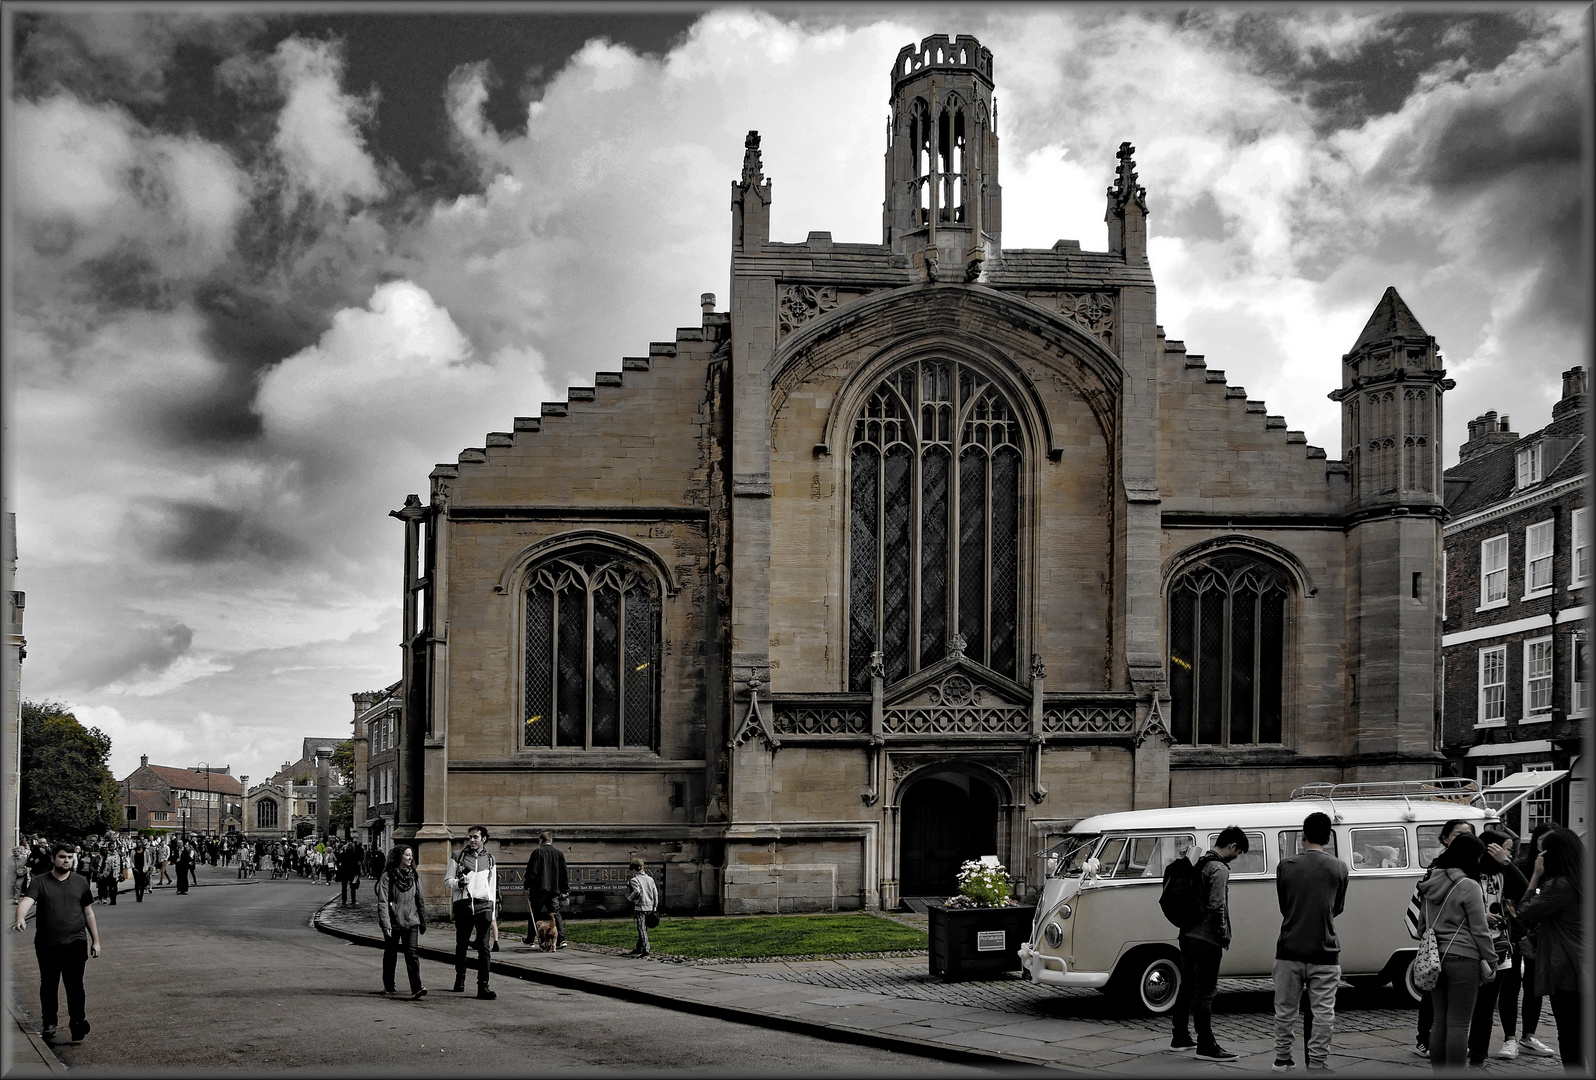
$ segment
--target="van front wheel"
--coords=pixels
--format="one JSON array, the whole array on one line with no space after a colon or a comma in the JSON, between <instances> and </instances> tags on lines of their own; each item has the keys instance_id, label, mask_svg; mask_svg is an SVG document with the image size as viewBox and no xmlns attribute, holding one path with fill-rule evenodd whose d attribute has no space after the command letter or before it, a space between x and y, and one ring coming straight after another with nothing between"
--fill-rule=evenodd
<instances>
[{"instance_id":1,"label":"van front wheel","mask_svg":"<svg viewBox=\"0 0 1596 1080\"><path fill-rule=\"evenodd\" d=\"M1165 1015L1173 1009L1181 985L1181 971L1179 953L1171 949L1146 949L1133 952L1120 961L1108 991L1127 1010L1146 1015Z\"/></svg>"}]
</instances>

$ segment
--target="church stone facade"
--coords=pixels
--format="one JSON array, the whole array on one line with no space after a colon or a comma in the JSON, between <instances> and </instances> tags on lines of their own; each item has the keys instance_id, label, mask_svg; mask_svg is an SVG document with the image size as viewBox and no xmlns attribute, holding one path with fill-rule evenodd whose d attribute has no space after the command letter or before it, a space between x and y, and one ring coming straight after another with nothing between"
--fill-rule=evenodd
<instances>
[{"instance_id":1,"label":"church stone facade","mask_svg":"<svg viewBox=\"0 0 1596 1080\"><path fill-rule=\"evenodd\" d=\"M430 494L393 513L405 523L405 654L393 837L416 843L428 891L438 893L449 841L485 823L505 864L523 860L540 828L553 828L574 864L614 865L639 854L662 875L667 909L757 912L896 906L903 897L947 895L960 860L995 852L1028 889L1041 879L1036 853L1077 819L1100 811L1286 796L1299 783L1434 776L1436 769L1441 395L1449 388L1435 344L1391 289L1326 387L1344 415L1341 458L1333 460L1161 328L1147 252L1147 199L1125 143L1108 188L1106 251L1063 240L1046 250L1005 250L991 52L962 35L905 47L893 63L881 243L772 242L759 136L751 132L731 195L732 296L724 311L706 293L700 321L649 348L432 471Z\"/></svg>"}]
</instances>

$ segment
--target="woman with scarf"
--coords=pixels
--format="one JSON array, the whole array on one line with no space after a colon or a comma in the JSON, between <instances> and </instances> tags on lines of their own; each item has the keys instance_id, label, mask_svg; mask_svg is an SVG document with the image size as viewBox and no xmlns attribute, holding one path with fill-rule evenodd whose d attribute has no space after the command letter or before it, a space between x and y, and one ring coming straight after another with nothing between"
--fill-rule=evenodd
<instances>
[{"instance_id":1,"label":"woman with scarf","mask_svg":"<svg viewBox=\"0 0 1596 1080\"><path fill-rule=\"evenodd\" d=\"M1559 1051L1566 1072L1584 1072L1581 1049L1583 1013L1582 975L1587 962L1583 921L1584 848L1578 836L1565 828L1555 828L1540 838L1540 851L1522 903L1517 910L1518 918L1535 940L1535 992L1549 998L1558 1028Z\"/></svg>"},{"instance_id":2,"label":"woman with scarf","mask_svg":"<svg viewBox=\"0 0 1596 1080\"><path fill-rule=\"evenodd\" d=\"M429 992L421 984L419 957L419 936L426 931L426 915L416 876L413 851L409 846L397 845L390 851L384 870L378 877L375 885L379 924L384 936L383 973L383 995L394 995L398 993L395 983L397 956L403 950L412 1000L419 1000Z\"/></svg>"},{"instance_id":3,"label":"woman with scarf","mask_svg":"<svg viewBox=\"0 0 1596 1080\"><path fill-rule=\"evenodd\" d=\"M1500 994L1511 980L1513 969L1510 938L1509 913L1523 895L1527 882L1512 860L1513 839L1504 832L1488 829L1481 833L1480 839L1485 848L1479 869L1490 934L1495 946L1496 978L1482 985L1478 994L1471 1024L1468 1046L1469 1068L1481 1068L1488 1054ZM1511 1019L1504 1021L1504 1038L1511 1039ZM1505 1016L1512 1016L1510 1007L1502 1010Z\"/></svg>"}]
</instances>

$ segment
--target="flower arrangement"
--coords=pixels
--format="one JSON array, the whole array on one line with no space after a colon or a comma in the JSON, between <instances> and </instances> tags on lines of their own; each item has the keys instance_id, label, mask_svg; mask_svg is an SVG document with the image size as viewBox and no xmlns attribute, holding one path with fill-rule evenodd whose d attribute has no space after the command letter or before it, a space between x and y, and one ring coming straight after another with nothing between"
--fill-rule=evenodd
<instances>
[{"instance_id":1,"label":"flower arrangement","mask_svg":"<svg viewBox=\"0 0 1596 1080\"><path fill-rule=\"evenodd\" d=\"M945 901L944 907L948 909L964 909L1012 906L1015 902L1012 898L1012 883L1003 866L994 863L989 864L976 860L963 862L958 877L959 893Z\"/></svg>"}]
</instances>

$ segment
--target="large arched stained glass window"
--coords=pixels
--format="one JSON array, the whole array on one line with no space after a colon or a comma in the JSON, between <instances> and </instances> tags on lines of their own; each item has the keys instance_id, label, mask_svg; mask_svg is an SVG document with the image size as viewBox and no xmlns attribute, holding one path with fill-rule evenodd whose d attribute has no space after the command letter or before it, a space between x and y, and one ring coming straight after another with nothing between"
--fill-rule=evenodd
<instances>
[{"instance_id":1,"label":"large arched stained glass window","mask_svg":"<svg viewBox=\"0 0 1596 1080\"><path fill-rule=\"evenodd\" d=\"M1243 556L1223 555L1206 559L1184 570L1172 585L1168 600L1169 670L1172 704L1172 734L1179 745L1232 745L1282 742L1284 642L1288 588L1284 575L1269 565Z\"/></svg>"},{"instance_id":2,"label":"large arched stained glass window","mask_svg":"<svg viewBox=\"0 0 1596 1080\"><path fill-rule=\"evenodd\" d=\"M652 749L655 744L657 697L658 587L652 575L611 552L597 551L559 557L533 568L526 593L524 743L525 747L585 749Z\"/></svg>"},{"instance_id":3,"label":"large arched stained glass window","mask_svg":"<svg viewBox=\"0 0 1596 1080\"><path fill-rule=\"evenodd\" d=\"M872 391L854 424L850 458L850 587L848 686L855 691L869 690L870 654L881 651L889 683L944 658L954 633L963 637L965 654L1011 678L1017 675L1019 591L1019 528L1022 462L1021 437L1015 411L1000 389L976 370L948 359L914 361L894 371Z\"/></svg>"}]
</instances>

